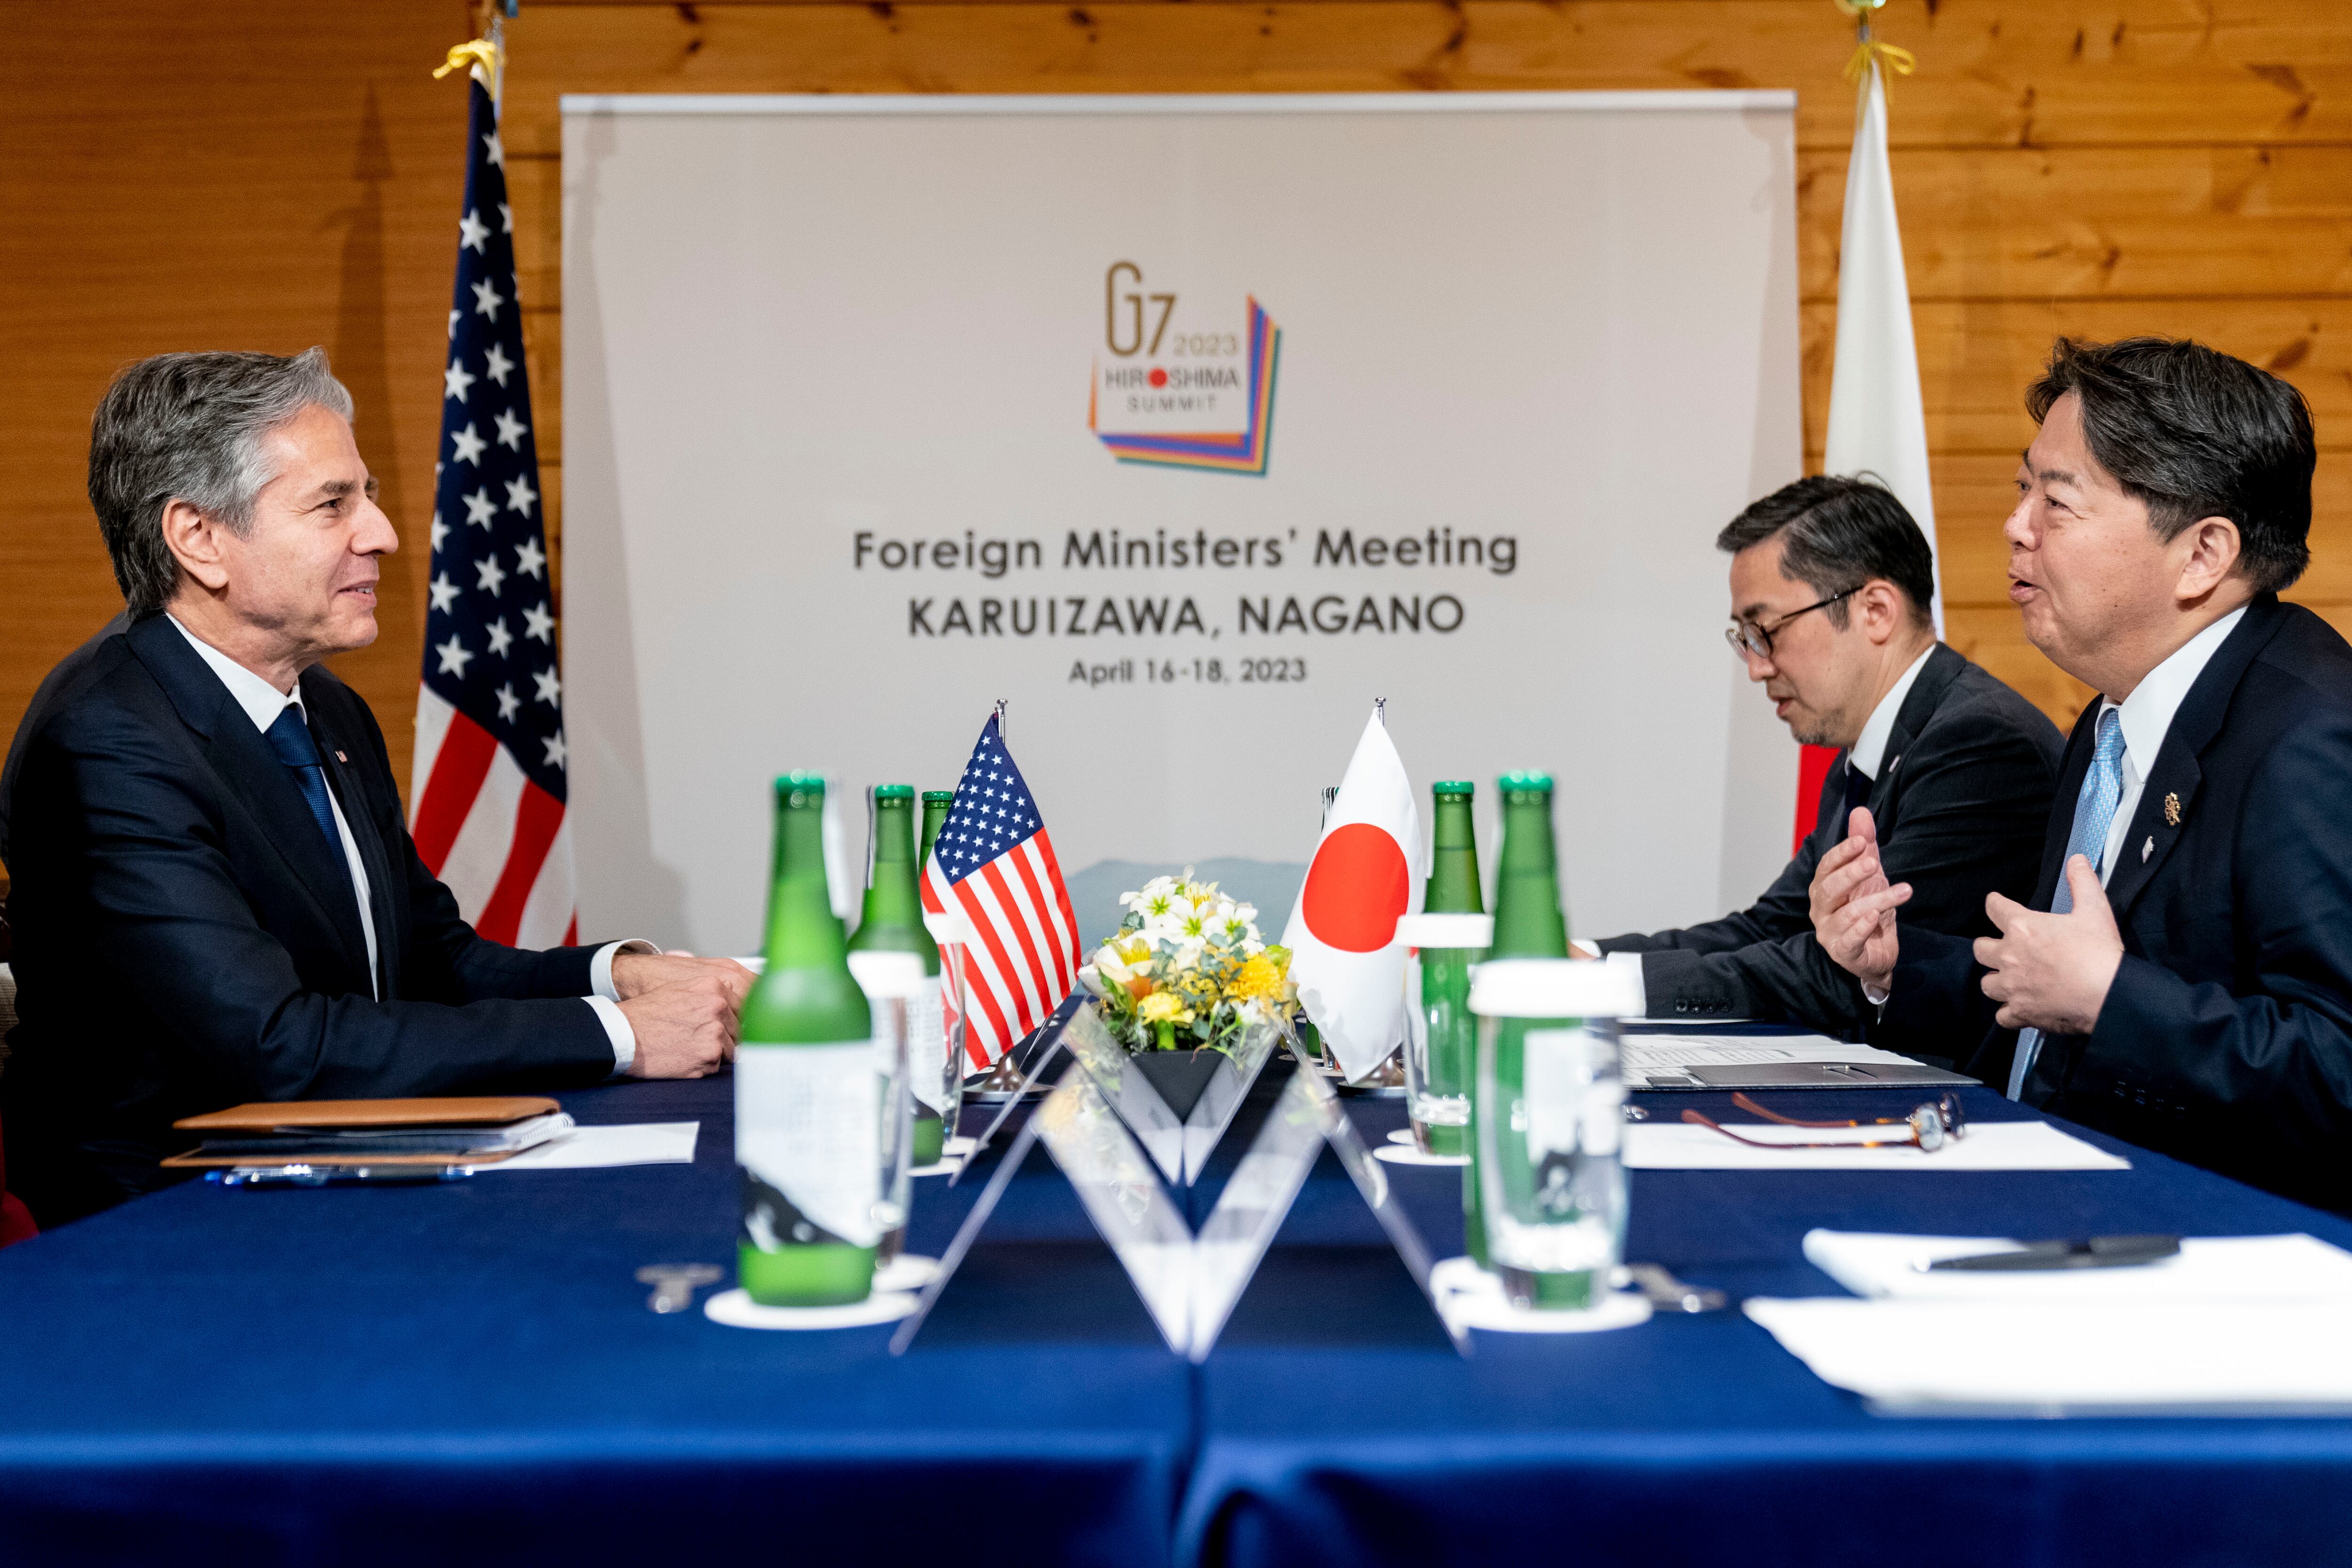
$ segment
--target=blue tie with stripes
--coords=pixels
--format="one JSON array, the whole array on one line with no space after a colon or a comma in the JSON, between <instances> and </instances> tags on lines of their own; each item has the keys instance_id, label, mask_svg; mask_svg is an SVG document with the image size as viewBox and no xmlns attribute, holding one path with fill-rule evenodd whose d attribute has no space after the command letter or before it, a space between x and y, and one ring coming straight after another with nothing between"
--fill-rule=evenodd
<instances>
[{"instance_id":1,"label":"blue tie with stripes","mask_svg":"<svg viewBox=\"0 0 2352 1568\"><path fill-rule=\"evenodd\" d=\"M2102 868L2107 838L2116 811L2122 787L2121 763L2126 751L2118 709L2107 708L2099 716L2095 756L2082 785L2066 850L2067 861L2079 854L2088 858L2095 871ZM2020 1100L2043 1038L2042 1030L2029 1026L2020 1032L2008 1088L2009 1099ZM2073 891L2063 864L2053 899L2052 912L2062 914L2073 910Z\"/></svg>"}]
</instances>

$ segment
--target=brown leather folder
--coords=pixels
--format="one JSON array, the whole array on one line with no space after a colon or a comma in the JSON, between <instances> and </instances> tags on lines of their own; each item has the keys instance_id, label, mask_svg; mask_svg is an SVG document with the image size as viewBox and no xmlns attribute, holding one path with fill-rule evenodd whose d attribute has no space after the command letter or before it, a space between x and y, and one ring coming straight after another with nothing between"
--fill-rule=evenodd
<instances>
[{"instance_id":1,"label":"brown leather folder","mask_svg":"<svg viewBox=\"0 0 2352 1568\"><path fill-rule=\"evenodd\" d=\"M266 1132L281 1128L337 1129L438 1126L501 1125L561 1110L554 1099L533 1096L480 1096L248 1103L174 1121L175 1129L201 1132Z\"/></svg>"},{"instance_id":2,"label":"brown leather folder","mask_svg":"<svg viewBox=\"0 0 2352 1568\"><path fill-rule=\"evenodd\" d=\"M532 1096L481 1096L248 1103L174 1121L175 1129L213 1136L263 1135L283 1130L328 1130L502 1126L561 1110L554 1099ZM197 1149L160 1161L167 1168L219 1168L258 1165L302 1164L338 1167L451 1167L487 1164L510 1158L520 1150L422 1153L305 1152L277 1155L262 1151L207 1154Z\"/></svg>"}]
</instances>

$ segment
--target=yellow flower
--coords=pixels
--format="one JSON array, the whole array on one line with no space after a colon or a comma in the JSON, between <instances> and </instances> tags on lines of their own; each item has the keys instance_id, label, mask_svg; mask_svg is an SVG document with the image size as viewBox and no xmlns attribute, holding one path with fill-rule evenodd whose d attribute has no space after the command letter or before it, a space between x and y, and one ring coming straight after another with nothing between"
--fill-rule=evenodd
<instances>
[{"instance_id":1,"label":"yellow flower","mask_svg":"<svg viewBox=\"0 0 2352 1568\"><path fill-rule=\"evenodd\" d=\"M1287 953L1278 949L1271 949L1250 957L1238 968L1228 987L1228 995L1237 1001L1263 999L1280 1002L1288 999L1289 984L1286 974Z\"/></svg>"},{"instance_id":2,"label":"yellow flower","mask_svg":"<svg viewBox=\"0 0 2352 1568\"><path fill-rule=\"evenodd\" d=\"M1141 999L1137 1011L1138 1017L1147 1023L1189 1024L1194 1020L1194 1014L1175 994L1166 991L1158 991Z\"/></svg>"}]
</instances>

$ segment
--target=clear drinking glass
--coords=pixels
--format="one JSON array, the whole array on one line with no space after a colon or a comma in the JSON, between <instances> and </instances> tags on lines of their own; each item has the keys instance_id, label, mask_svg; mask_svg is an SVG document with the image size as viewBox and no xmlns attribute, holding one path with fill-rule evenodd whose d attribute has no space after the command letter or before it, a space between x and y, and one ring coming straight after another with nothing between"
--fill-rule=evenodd
<instances>
[{"instance_id":1,"label":"clear drinking glass","mask_svg":"<svg viewBox=\"0 0 2352 1568\"><path fill-rule=\"evenodd\" d=\"M1620 1072L1617 1019L1641 1011L1628 974L1604 964L1549 959L1491 961L1478 967L1470 1005L1479 1020L1475 1118L1480 1189L1489 1263L1516 1308L1557 1310L1591 1310L1604 1297L1622 1253L1628 1193L1620 1156L1625 1094Z\"/></svg>"},{"instance_id":2,"label":"clear drinking glass","mask_svg":"<svg viewBox=\"0 0 2352 1568\"><path fill-rule=\"evenodd\" d=\"M918 955L897 952L869 951L847 955L852 973L866 994L873 1014L873 1041L881 1120L879 1189L874 1221L882 1234L875 1258L877 1269L896 1258L904 1248L907 1222L911 1205L911 1152L913 1138L913 1102L910 1054L917 1001L930 982Z\"/></svg>"},{"instance_id":3,"label":"clear drinking glass","mask_svg":"<svg viewBox=\"0 0 2352 1568\"><path fill-rule=\"evenodd\" d=\"M939 1019L938 1047L943 1148L951 1148L957 1133L969 1061L966 1056L968 982L971 945L974 933L970 921L959 912L925 912L924 925L939 947L940 972L931 988Z\"/></svg>"},{"instance_id":4,"label":"clear drinking glass","mask_svg":"<svg viewBox=\"0 0 2352 1568\"><path fill-rule=\"evenodd\" d=\"M1424 1154L1467 1158L1477 1023L1469 1007L1471 971L1492 941L1493 917L1468 913L1424 913L1399 918L1394 942L1407 950L1403 973L1406 1009L1404 1062L1409 1115L1417 1145Z\"/></svg>"}]
</instances>

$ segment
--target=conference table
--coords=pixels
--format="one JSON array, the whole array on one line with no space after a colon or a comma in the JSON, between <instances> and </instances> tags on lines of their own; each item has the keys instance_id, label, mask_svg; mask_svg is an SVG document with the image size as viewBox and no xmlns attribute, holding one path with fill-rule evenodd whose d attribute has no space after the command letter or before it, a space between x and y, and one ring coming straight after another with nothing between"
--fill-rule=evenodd
<instances>
[{"instance_id":1,"label":"conference table","mask_svg":"<svg viewBox=\"0 0 2352 1568\"><path fill-rule=\"evenodd\" d=\"M427 1186L264 1191L186 1184L0 1252L0 1563L860 1563L1185 1564L1856 1564L2264 1563L2352 1561L2352 1420L2322 1417L2020 1420L1885 1417L1822 1382L1734 1309L1584 1336L1476 1335L1458 1355L1339 1163L1326 1152L1213 1353L1198 1367L1171 1353L1043 1148L1033 1150L906 1355L889 1354L890 1326L803 1333L752 1331L649 1310L639 1266L730 1259L738 1208L728 1079L602 1086L560 1097L581 1123L700 1122L693 1163L498 1173ZM2030 1237L2126 1232L2311 1235L2352 1247L2352 1224L2137 1150L2126 1173L1634 1172L1627 1255L1739 1296L1843 1294L1801 1255L1808 1227ZM919 1181L909 1246L939 1254L1009 1142L1021 1112L962 1182ZM1461 1247L1457 1170L1381 1165L1438 1256ZM1396 1101L1354 1098L1344 1107L1370 1144L1403 1124ZM1918 1095L1844 1090L1855 1115L1901 1114ZM1730 1109L1722 1095L1639 1095L1655 1111ZM1968 1090L1976 1121L2024 1114L1986 1089ZM1276 1064L1236 1131L1291 1068Z\"/></svg>"}]
</instances>

